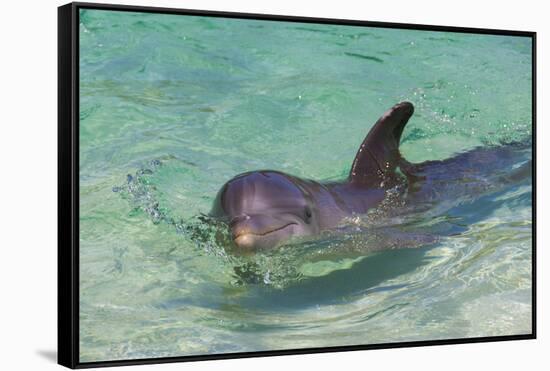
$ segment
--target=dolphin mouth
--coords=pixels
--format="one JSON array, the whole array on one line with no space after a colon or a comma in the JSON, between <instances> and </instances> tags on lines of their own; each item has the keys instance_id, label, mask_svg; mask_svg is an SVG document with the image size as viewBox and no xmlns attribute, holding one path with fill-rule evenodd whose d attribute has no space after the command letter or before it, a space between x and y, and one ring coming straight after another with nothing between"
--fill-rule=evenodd
<instances>
[{"instance_id":1,"label":"dolphin mouth","mask_svg":"<svg viewBox=\"0 0 550 371\"><path fill-rule=\"evenodd\" d=\"M234 234L233 238L236 242L239 238L243 238L247 236L265 236L272 233L282 230L292 225L298 225L298 223L294 222L290 222L280 227L273 229L268 230L264 232L255 232L247 230L241 231L235 234Z\"/></svg>"}]
</instances>

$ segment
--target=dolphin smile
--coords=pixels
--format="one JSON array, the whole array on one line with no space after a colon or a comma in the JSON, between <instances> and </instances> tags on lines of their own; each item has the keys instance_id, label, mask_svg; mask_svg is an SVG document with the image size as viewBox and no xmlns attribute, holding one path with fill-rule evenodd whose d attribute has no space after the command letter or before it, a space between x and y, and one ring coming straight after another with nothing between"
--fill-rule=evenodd
<instances>
[{"instance_id":1,"label":"dolphin smile","mask_svg":"<svg viewBox=\"0 0 550 371\"><path fill-rule=\"evenodd\" d=\"M298 224L294 222L290 222L280 227L263 232L255 232L248 230L242 230L236 233L233 238L235 241L240 238L242 237L251 236L264 236L284 229L292 225L298 225Z\"/></svg>"}]
</instances>

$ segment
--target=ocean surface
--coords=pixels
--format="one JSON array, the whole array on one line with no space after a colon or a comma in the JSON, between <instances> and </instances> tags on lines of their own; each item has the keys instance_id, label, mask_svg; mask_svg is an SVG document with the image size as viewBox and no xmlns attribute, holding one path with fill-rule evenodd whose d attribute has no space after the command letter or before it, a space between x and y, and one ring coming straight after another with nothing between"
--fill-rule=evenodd
<instances>
[{"instance_id":1,"label":"ocean surface","mask_svg":"<svg viewBox=\"0 0 550 371\"><path fill-rule=\"evenodd\" d=\"M532 189L531 179L502 184L493 191L456 199L436 213L418 215L415 225L439 236L437 242L412 248L373 252L368 238L354 242L365 251L345 254L346 235L335 240L328 238L248 256L236 256L226 251L219 227L204 222L219 188L233 176L249 170L272 169L319 181L345 179L361 141L381 114L396 103L407 99L417 108L403 135L401 153L411 162L446 159L474 148L528 141L532 133L531 100L531 39L519 37L151 14L81 10L80 19L80 362L367 344L531 333ZM517 157L517 167L531 158L530 150Z\"/></svg>"}]
</instances>

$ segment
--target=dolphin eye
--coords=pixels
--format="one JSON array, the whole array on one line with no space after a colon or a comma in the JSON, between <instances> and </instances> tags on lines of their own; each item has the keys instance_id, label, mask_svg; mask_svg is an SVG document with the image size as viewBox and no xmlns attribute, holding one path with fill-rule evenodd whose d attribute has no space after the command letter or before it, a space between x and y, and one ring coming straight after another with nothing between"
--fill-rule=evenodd
<instances>
[{"instance_id":1,"label":"dolphin eye","mask_svg":"<svg viewBox=\"0 0 550 371\"><path fill-rule=\"evenodd\" d=\"M306 222L310 223L309 222L312 216L311 209L308 207L305 208L305 212Z\"/></svg>"}]
</instances>

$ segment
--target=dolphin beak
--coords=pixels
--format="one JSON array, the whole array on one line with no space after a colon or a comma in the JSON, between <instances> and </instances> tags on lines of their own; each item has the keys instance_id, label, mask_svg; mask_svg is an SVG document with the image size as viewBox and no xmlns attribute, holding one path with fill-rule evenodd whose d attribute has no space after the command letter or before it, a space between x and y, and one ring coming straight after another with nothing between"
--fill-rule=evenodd
<instances>
[{"instance_id":1,"label":"dolphin beak","mask_svg":"<svg viewBox=\"0 0 550 371\"><path fill-rule=\"evenodd\" d=\"M243 249L252 249L254 246L254 235L250 234L242 234L233 239L238 248Z\"/></svg>"}]
</instances>

